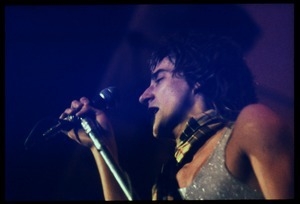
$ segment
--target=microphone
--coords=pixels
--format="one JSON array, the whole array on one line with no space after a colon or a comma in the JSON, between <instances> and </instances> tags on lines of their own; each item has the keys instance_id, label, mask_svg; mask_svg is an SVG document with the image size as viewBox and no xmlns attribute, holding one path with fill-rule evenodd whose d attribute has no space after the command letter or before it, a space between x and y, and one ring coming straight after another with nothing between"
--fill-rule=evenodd
<instances>
[{"instance_id":1,"label":"microphone","mask_svg":"<svg viewBox=\"0 0 300 204\"><path fill-rule=\"evenodd\" d=\"M118 104L120 97L119 93L116 87L111 86L100 91L98 95L95 97L94 98L91 103L92 103L93 106L99 109L109 109L116 108Z\"/></svg>"},{"instance_id":2,"label":"microphone","mask_svg":"<svg viewBox=\"0 0 300 204\"><path fill-rule=\"evenodd\" d=\"M26 140L24 144L27 148L37 142L34 140L48 140L52 138L58 134L63 130L68 131L72 129L72 128L79 127L81 122L79 117L72 115L70 115L63 119L58 119L56 124L48 129L48 130L42 133L42 137L40 139L40 136L35 136L36 134L40 134L38 130L39 123L33 128ZM119 93L116 87L111 86L102 90L95 96L91 102L92 106L93 106L99 109L106 110L116 108L119 101ZM44 121L40 121L40 123L42 122Z\"/></svg>"},{"instance_id":3,"label":"microphone","mask_svg":"<svg viewBox=\"0 0 300 204\"><path fill-rule=\"evenodd\" d=\"M92 106L96 107L96 108L104 110L105 109L111 109L116 107L117 105L118 100L119 96L117 89L114 87L109 87L100 91L98 95L91 101ZM57 135L61 130L65 130L67 131L71 130L74 126L78 126L80 122L79 118L73 115L70 115L63 119L59 119L57 124L50 128L50 129L43 133L43 137L46 137L47 140L50 137Z\"/></svg>"},{"instance_id":4,"label":"microphone","mask_svg":"<svg viewBox=\"0 0 300 204\"><path fill-rule=\"evenodd\" d=\"M101 144L100 140L98 140L97 135L99 135L100 128L96 122L87 117L83 118L71 115L61 120L61 118L56 125L52 127L43 134L43 139L48 139L56 135L63 130L70 130L80 124L81 126L91 139L92 141L113 175L123 191L128 200L133 200L132 193L130 190L128 181L124 175L122 170L118 166L104 144ZM108 109L116 107L119 97L118 93L115 87L109 87L104 89L91 101L92 105L100 109ZM25 146L28 150L28 139L30 138L31 132L29 136L25 142ZM34 132L34 130L31 131Z\"/></svg>"}]
</instances>

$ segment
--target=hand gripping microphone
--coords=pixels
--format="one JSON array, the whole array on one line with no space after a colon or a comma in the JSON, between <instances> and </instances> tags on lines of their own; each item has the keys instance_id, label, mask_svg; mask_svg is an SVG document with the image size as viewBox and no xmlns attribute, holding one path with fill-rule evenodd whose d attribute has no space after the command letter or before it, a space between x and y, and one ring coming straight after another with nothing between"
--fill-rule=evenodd
<instances>
[{"instance_id":1,"label":"hand gripping microphone","mask_svg":"<svg viewBox=\"0 0 300 204\"><path fill-rule=\"evenodd\" d=\"M75 119L75 121L80 121L81 126L89 136L108 167L128 200L133 200L134 192L135 191L130 190L130 184L126 178L123 171L119 167L114 160L112 156L109 151L105 145L101 143L101 139L99 138L101 127L94 121L90 118L86 117L82 118L74 117L70 117L71 121ZM116 106L117 101L118 97L117 91L114 87L110 87L102 90L99 94L100 97L96 97L95 101L92 101L93 105L101 109L101 108L108 109ZM69 120L69 118L66 119Z\"/></svg>"},{"instance_id":2,"label":"hand gripping microphone","mask_svg":"<svg viewBox=\"0 0 300 204\"><path fill-rule=\"evenodd\" d=\"M53 138L57 135L63 130L68 131L75 127L80 127L81 122L79 118L73 115L70 115L63 119L59 119L47 118L39 121L32 129L25 141L24 145L26 149L28 149L33 146L37 143L42 141L46 141ZM97 108L102 110L111 109L116 107L119 100L119 95L118 90L114 87L109 87L100 91L94 98L91 102L92 105Z\"/></svg>"},{"instance_id":3,"label":"hand gripping microphone","mask_svg":"<svg viewBox=\"0 0 300 204\"><path fill-rule=\"evenodd\" d=\"M117 89L114 87L109 87L100 91L98 95L91 101L91 104L95 107L102 110L107 109L111 109L116 107L119 100L119 95ZM63 119L59 119L57 124L53 126L45 132L44 132L42 136L47 140L51 138L59 133L63 130L69 131L70 130L76 126L78 126L80 122L80 118L77 117L73 115L70 115Z\"/></svg>"},{"instance_id":4,"label":"hand gripping microphone","mask_svg":"<svg viewBox=\"0 0 300 204\"><path fill-rule=\"evenodd\" d=\"M60 119L57 124L46 131L42 135L44 139L50 138L56 135L63 130L70 130L76 126L81 125L81 126L89 136L105 162L118 183L128 200L133 200L133 196L138 197L135 192L130 186L129 182L126 178L123 171L119 167L115 162L110 153L104 144L101 144L101 142L97 136L98 136L101 129L97 123L90 118L86 117L84 118L71 115L63 119ZM102 90L95 99L91 101L92 105L97 108L102 109L108 109L116 107L119 97L117 89L114 87L109 87ZM25 147L28 140L29 136L25 142Z\"/></svg>"}]
</instances>

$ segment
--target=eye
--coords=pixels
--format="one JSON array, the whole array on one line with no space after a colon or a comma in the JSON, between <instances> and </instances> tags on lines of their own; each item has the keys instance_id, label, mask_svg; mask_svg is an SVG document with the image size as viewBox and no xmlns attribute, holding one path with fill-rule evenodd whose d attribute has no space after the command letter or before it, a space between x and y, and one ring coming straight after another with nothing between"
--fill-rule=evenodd
<instances>
[{"instance_id":1,"label":"eye","mask_svg":"<svg viewBox=\"0 0 300 204\"><path fill-rule=\"evenodd\" d=\"M157 78L155 81L156 84L158 84L165 78L163 77L159 77L161 78Z\"/></svg>"}]
</instances>

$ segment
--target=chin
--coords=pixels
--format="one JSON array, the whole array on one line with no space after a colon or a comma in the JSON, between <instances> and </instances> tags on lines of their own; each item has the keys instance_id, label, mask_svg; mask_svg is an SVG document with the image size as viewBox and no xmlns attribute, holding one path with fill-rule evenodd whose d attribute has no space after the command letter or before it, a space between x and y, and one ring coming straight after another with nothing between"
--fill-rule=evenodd
<instances>
[{"instance_id":1,"label":"chin","mask_svg":"<svg viewBox=\"0 0 300 204\"><path fill-rule=\"evenodd\" d=\"M172 135L172 129L168 126L167 125L164 121L159 120L155 120L152 127L152 133L155 138L170 138Z\"/></svg>"},{"instance_id":2,"label":"chin","mask_svg":"<svg viewBox=\"0 0 300 204\"><path fill-rule=\"evenodd\" d=\"M152 132L152 133L155 138L159 137L158 136L158 132L156 128L154 126Z\"/></svg>"},{"instance_id":3,"label":"chin","mask_svg":"<svg viewBox=\"0 0 300 204\"><path fill-rule=\"evenodd\" d=\"M171 139L173 138L169 131L167 131L164 129L153 129L153 133L152 131L154 137L157 139Z\"/></svg>"}]
</instances>

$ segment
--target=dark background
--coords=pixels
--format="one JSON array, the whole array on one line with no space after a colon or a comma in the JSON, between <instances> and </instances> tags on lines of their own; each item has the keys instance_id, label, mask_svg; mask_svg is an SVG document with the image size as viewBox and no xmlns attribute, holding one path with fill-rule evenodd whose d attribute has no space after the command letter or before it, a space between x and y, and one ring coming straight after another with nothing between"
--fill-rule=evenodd
<instances>
[{"instance_id":1,"label":"dark background","mask_svg":"<svg viewBox=\"0 0 300 204\"><path fill-rule=\"evenodd\" d=\"M294 4L268 4L214 5L205 6L201 5L123 5L8 5L4 6L5 58L5 141L4 145L5 157L5 200L9 201L86 200L103 200L101 186L94 161L89 151L62 135L48 141L41 141L27 151L24 147L24 142L37 122L45 118L51 118L55 121L72 100L85 96L92 97L100 90L111 85L117 86L121 93L120 107L110 113L115 127L121 164L133 179L133 183L142 199L149 199L150 188L163 158L159 156L160 146L151 136L151 125L145 108L138 103L138 97L147 86L149 77L145 62L151 48L160 34L177 29L185 29L198 23L198 27L207 31L220 32L231 36L242 44L246 57L258 83L258 95L262 102L268 105L285 119L293 130L294 126ZM49 122L44 128L51 127Z\"/></svg>"}]
</instances>

